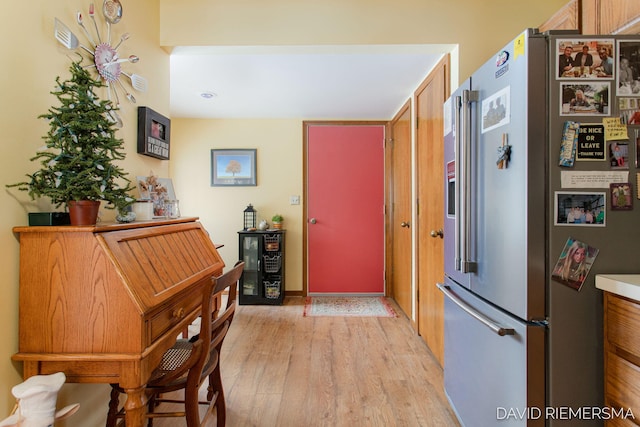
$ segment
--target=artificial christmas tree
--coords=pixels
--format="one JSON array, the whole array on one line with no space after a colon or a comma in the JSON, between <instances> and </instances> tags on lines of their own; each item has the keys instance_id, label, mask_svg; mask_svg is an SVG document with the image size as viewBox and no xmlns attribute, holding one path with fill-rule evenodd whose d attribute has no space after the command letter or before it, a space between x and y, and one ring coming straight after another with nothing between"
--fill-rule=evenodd
<instances>
[{"instance_id":1,"label":"artificial christmas tree","mask_svg":"<svg viewBox=\"0 0 640 427\"><path fill-rule=\"evenodd\" d=\"M111 101L99 99L94 90L104 86L100 81L94 80L80 62L73 62L70 67L71 79L61 82L60 77L56 78L57 88L51 93L56 96L61 105L50 108L48 113L38 117L49 120L50 128L43 138L46 143L46 150L38 151L31 161L40 161L41 169L28 176L31 180L9 185L28 192L32 199L43 196L48 198L58 207L64 203L69 208L77 202L91 201L96 202L107 201L106 208L122 208L134 201L127 193L133 189L124 171L113 162L126 158L123 149L123 140L116 137L115 111ZM74 222L74 215L71 211L72 225L84 225L95 224L96 217L80 224Z\"/></svg>"}]
</instances>

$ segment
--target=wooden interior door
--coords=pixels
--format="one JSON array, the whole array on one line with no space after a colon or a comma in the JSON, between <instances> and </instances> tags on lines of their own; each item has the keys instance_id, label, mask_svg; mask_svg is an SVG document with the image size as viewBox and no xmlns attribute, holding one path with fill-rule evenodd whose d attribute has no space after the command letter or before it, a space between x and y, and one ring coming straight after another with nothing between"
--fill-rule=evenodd
<instances>
[{"instance_id":1,"label":"wooden interior door","mask_svg":"<svg viewBox=\"0 0 640 427\"><path fill-rule=\"evenodd\" d=\"M369 294L384 295L384 152L385 124L372 122L356 123L344 122L340 124L305 124L306 187L305 200L307 223L305 229L307 294Z\"/></svg>"},{"instance_id":2,"label":"wooden interior door","mask_svg":"<svg viewBox=\"0 0 640 427\"><path fill-rule=\"evenodd\" d=\"M417 230L418 246L417 260L418 264L417 279L418 286L417 313L418 331L442 366L443 365L444 351L444 296L436 287L436 283L444 281L444 249L442 231L444 223L443 104L449 95L449 56L447 55L438 64L415 93L416 101L417 131L416 138L418 214L417 219Z\"/></svg>"},{"instance_id":3,"label":"wooden interior door","mask_svg":"<svg viewBox=\"0 0 640 427\"><path fill-rule=\"evenodd\" d=\"M411 104L409 100L400 110L392 120L390 124L391 137L389 141L391 148L390 193L390 201L391 211L388 229L391 235L391 264L389 268L391 283L390 294L408 317L412 319L412 302L411 273L412 269L411 248L411 189Z\"/></svg>"}]
</instances>

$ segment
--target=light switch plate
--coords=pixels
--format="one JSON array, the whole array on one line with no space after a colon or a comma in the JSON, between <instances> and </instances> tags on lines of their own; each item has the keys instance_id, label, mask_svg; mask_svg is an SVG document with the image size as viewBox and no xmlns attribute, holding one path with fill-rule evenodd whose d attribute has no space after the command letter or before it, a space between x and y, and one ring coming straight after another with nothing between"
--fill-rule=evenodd
<instances>
[{"instance_id":1,"label":"light switch plate","mask_svg":"<svg viewBox=\"0 0 640 427\"><path fill-rule=\"evenodd\" d=\"M298 195L291 195L290 198L290 205L299 205L300 203L300 196Z\"/></svg>"}]
</instances>

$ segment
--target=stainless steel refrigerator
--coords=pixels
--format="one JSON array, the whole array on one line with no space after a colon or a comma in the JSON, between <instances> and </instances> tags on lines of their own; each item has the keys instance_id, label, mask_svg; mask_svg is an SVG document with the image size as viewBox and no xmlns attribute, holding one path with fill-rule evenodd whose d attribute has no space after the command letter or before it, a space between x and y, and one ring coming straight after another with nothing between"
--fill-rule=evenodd
<instances>
[{"instance_id":1,"label":"stainless steel refrigerator","mask_svg":"<svg viewBox=\"0 0 640 427\"><path fill-rule=\"evenodd\" d=\"M456 90L445 105L445 282L437 285L445 294L445 341L444 378L446 394L461 423L467 427L531 425L602 425L609 412L604 411L603 320L601 291L593 286L596 273L637 273L640 248L640 218L636 195L636 130L625 125L640 102L619 78L620 56L635 56L632 61L639 62L638 38L617 36L583 36L571 31L542 34L530 28L511 41ZM560 265L571 243L577 241L587 250L587 273L572 281L554 269ZM572 212L575 207L591 210L591 217L578 219ZM614 146L625 150L621 166L613 152ZM584 47L592 61L576 59ZM567 47L571 47L570 60L561 57ZM578 92L585 94L588 102L581 105ZM628 192L618 203L616 195L623 190ZM622 125L608 121L622 116Z\"/></svg>"}]
</instances>

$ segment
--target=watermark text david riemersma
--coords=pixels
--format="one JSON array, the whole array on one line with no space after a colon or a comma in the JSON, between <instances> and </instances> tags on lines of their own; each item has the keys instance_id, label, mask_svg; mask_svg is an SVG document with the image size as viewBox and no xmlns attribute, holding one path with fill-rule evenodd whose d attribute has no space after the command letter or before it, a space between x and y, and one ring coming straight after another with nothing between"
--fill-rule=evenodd
<instances>
[{"instance_id":1,"label":"watermark text david riemersma","mask_svg":"<svg viewBox=\"0 0 640 427\"><path fill-rule=\"evenodd\" d=\"M521 420L525 419L530 420L542 419L553 420L570 420L574 419L587 420L636 419L631 408L596 407L587 406L578 408L568 407L550 407L540 408L536 407L514 408L496 407L496 416L497 420Z\"/></svg>"}]
</instances>

